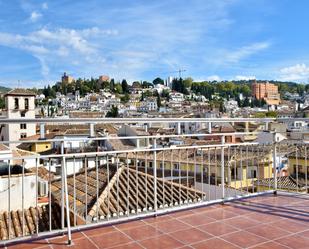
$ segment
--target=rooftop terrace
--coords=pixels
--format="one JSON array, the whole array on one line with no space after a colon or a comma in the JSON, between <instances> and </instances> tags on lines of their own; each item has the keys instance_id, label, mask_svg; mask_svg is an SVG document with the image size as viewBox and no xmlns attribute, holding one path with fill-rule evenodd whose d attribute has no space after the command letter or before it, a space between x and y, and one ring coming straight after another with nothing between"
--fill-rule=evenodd
<instances>
[{"instance_id":1,"label":"rooftop terrace","mask_svg":"<svg viewBox=\"0 0 309 249\"><path fill-rule=\"evenodd\" d=\"M238 249L242 248L267 249L286 249L290 248L301 249L309 248L309 195L293 194L279 191L278 195L266 194L221 204L217 204L171 213L155 217L140 219L124 223L106 226L100 226L85 230L76 231L72 234L73 242L72 248L162 248L166 249L173 248ZM29 241L6 247L9 248L63 248L67 246L67 236L61 236Z\"/></svg>"},{"instance_id":2,"label":"rooftop terrace","mask_svg":"<svg viewBox=\"0 0 309 249\"><path fill-rule=\"evenodd\" d=\"M0 201L0 247L15 248L174 248L209 248L213 249L238 248L309 248L309 191L308 144L301 141L297 144L277 141L275 133L271 133L271 140L261 142L246 140L246 135L264 135L269 132L266 128L271 120L255 119L251 122L266 123L263 131L253 132L218 133L214 132L193 134L181 131L182 123L196 122L198 126L211 127L211 119L177 119L173 120L155 119L150 120L102 119L73 119L63 123L88 125L90 136L72 138L62 137L49 138L44 130L51 123L59 124L60 120L41 120L39 124L40 128L40 137L32 138L34 143L47 142L52 143L56 152L50 151L42 153L14 154L6 153L2 158L5 177L1 177ZM178 134L126 135L117 136L107 133L102 136L95 136L95 124L127 123L138 124L142 127L160 121L167 127L174 126ZM137 145L121 148L112 145L114 140ZM22 170L17 178L14 174L14 163L17 159ZM32 140L0 141L0 144L27 143ZM173 143L173 138L196 140L191 143ZM239 119L221 119L217 122L233 123ZM87 145L96 150L74 151ZM21 120L3 120L8 125ZM37 123L36 120L22 120L26 123ZM231 135L239 138L234 141L227 139ZM149 143L136 143L145 138ZM220 140L212 141L212 136L217 136ZM26 173L31 170L31 177ZM249 122L247 118L241 122Z\"/></svg>"}]
</instances>

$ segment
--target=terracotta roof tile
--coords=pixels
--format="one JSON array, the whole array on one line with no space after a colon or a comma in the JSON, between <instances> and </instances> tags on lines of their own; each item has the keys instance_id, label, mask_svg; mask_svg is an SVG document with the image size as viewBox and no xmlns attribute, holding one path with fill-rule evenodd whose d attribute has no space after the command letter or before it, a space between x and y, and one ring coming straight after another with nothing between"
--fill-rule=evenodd
<instances>
[{"instance_id":1,"label":"terracotta roof tile","mask_svg":"<svg viewBox=\"0 0 309 249\"><path fill-rule=\"evenodd\" d=\"M33 92L27 89L21 88L16 88L6 93L5 96L15 95L18 96L22 95L23 96L35 96L37 95Z\"/></svg>"},{"instance_id":2,"label":"terracotta roof tile","mask_svg":"<svg viewBox=\"0 0 309 249\"><path fill-rule=\"evenodd\" d=\"M72 211L74 208L74 195L75 197L75 207L76 213L79 217L89 221L97 219L103 219L108 217L117 215L121 216L130 213L135 213L144 211L154 209L154 177L137 170L119 165L118 170L115 165L110 165L107 170L107 166L102 166L98 168L98 179L95 169L91 169L86 172L79 173L74 176L68 176L68 182L69 200ZM157 183L158 195L157 204L158 208L163 208L163 205L171 206L188 201L194 202L201 198L202 193L180 184L158 178ZM61 201L61 180L52 182L52 191L56 201ZM75 182L75 193L74 190L74 180Z\"/></svg>"}]
</instances>

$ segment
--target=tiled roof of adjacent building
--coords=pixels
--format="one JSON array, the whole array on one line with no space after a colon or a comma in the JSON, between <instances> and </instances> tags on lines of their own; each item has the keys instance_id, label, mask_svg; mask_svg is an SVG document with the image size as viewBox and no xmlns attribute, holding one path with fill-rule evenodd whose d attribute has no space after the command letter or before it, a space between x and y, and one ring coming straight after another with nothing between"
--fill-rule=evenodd
<instances>
[{"instance_id":1,"label":"tiled roof of adjacent building","mask_svg":"<svg viewBox=\"0 0 309 249\"><path fill-rule=\"evenodd\" d=\"M0 213L0 239L3 240L12 239L23 236L31 235L36 233L38 228L38 232L49 231L49 205L44 205L46 206L31 207L23 211L21 210L12 211L9 213L6 211ZM60 211L58 207L52 206L51 229L59 229L61 220L60 215Z\"/></svg>"},{"instance_id":2,"label":"tiled roof of adjacent building","mask_svg":"<svg viewBox=\"0 0 309 249\"><path fill-rule=\"evenodd\" d=\"M90 220L103 219L112 216L121 216L130 213L140 212L154 209L154 178L153 176L134 169L119 165L118 170L115 165L110 165L107 170L106 166L98 168L98 176L95 169L91 169L85 172L79 173L74 176L68 176L69 201L71 209L74 210L74 198L75 200L75 212L79 218ZM193 202L202 198L202 192L193 189L180 184L157 178L157 191L158 195L157 202L157 207L162 208L165 206L171 206L178 205L185 202ZM61 201L61 180L52 182L52 193L57 201ZM75 192L74 189L74 180L75 182Z\"/></svg>"},{"instance_id":3,"label":"tiled roof of adjacent building","mask_svg":"<svg viewBox=\"0 0 309 249\"><path fill-rule=\"evenodd\" d=\"M10 148L7 146L3 144L0 144L0 151L10 151Z\"/></svg>"},{"instance_id":4,"label":"tiled roof of adjacent building","mask_svg":"<svg viewBox=\"0 0 309 249\"><path fill-rule=\"evenodd\" d=\"M207 164L214 165L220 165L221 161L221 151L220 147L208 149L206 148L202 150L194 149L183 149L179 146L171 150L166 150L158 151L156 157L157 161L161 161L167 163L171 162L174 163L180 163L185 164L189 163L197 165L202 165L206 166ZM270 148L265 146L263 149L256 147L251 147L248 151L238 148L225 149L224 157L226 166L232 162L230 161L243 162L247 162L251 163L254 161L259 161L260 163L265 160L270 151ZM126 154L128 155L122 154L119 155L120 158L125 158L126 156L130 159L135 160L147 160L152 161L154 156L153 153L148 153L144 152L140 153L136 152L130 152Z\"/></svg>"},{"instance_id":5,"label":"tiled roof of adjacent building","mask_svg":"<svg viewBox=\"0 0 309 249\"><path fill-rule=\"evenodd\" d=\"M6 93L5 96L35 96L37 95L33 92L27 89L21 88L16 88Z\"/></svg>"},{"instance_id":6,"label":"tiled roof of adjacent building","mask_svg":"<svg viewBox=\"0 0 309 249\"><path fill-rule=\"evenodd\" d=\"M295 179L290 176L283 176L277 178L277 185L278 189L297 190L305 190L302 184L298 183L297 182ZM269 187L273 189L275 186L275 179L273 178L263 178L265 179L260 179L255 181L254 184L257 186Z\"/></svg>"},{"instance_id":7,"label":"tiled roof of adjacent building","mask_svg":"<svg viewBox=\"0 0 309 249\"><path fill-rule=\"evenodd\" d=\"M45 128L49 133L54 133L58 135L61 134L63 134L69 130L72 131L73 129L78 130L84 130L88 129L90 133L90 129L89 125L85 124L55 124L47 124ZM113 125L109 124L95 124L94 130L98 132L103 131L109 132L107 133L111 134L116 134L117 132L117 130Z\"/></svg>"}]
</instances>

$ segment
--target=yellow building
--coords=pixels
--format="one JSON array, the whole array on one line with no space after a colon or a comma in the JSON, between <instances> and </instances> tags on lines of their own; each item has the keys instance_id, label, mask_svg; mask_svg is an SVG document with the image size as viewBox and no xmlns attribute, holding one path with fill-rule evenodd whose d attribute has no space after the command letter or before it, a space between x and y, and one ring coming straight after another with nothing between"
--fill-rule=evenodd
<instances>
[{"instance_id":1,"label":"yellow building","mask_svg":"<svg viewBox=\"0 0 309 249\"><path fill-rule=\"evenodd\" d=\"M65 73L64 73L61 79L62 84L70 84L74 82L75 81L73 77L68 75Z\"/></svg>"},{"instance_id":2,"label":"yellow building","mask_svg":"<svg viewBox=\"0 0 309 249\"><path fill-rule=\"evenodd\" d=\"M236 148L224 148L224 181L226 186L237 189L252 189L254 180L260 179L271 178L273 174L272 166L273 168L271 148L262 150L258 147L252 148L248 151L244 146L242 149ZM211 178L211 184L221 185L221 148L201 149L176 149L157 152L157 169L168 171L173 170L179 172L181 176L187 173L191 176L193 176L201 181L201 177L205 177L203 181L208 177ZM146 168L150 171L153 167L153 152L149 153L142 152L144 153L129 153L128 157L132 166L136 166L136 161L139 167Z\"/></svg>"},{"instance_id":3,"label":"yellow building","mask_svg":"<svg viewBox=\"0 0 309 249\"><path fill-rule=\"evenodd\" d=\"M23 139L21 140L25 141L29 141L30 142L26 142L19 145L18 148L32 152L39 153L47 151L52 149L52 143L44 140L39 140L40 139L40 135L34 135ZM51 138L55 135L51 134L47 134L46 137L46 139ZM40 141L34 142L32 141L34 140L38 140Z\"/></svg>"},{"instance_id":4,"label":"yellow building","mask_svg":"<svg viewBox=\"0 0 309 249\"><path fill-rule=\"evenodd\" d=\"M289 175L296 179L296 178L300 181L304 181L307 176L308 181L309 173L309 168L308 166L309 162L308 160L309 150L305 151L305 147L297 147L294 152L289 155L288 158L288 165ZM305 157L306 155L307 153L307 158Z\"/></svg>"}]
</instances>

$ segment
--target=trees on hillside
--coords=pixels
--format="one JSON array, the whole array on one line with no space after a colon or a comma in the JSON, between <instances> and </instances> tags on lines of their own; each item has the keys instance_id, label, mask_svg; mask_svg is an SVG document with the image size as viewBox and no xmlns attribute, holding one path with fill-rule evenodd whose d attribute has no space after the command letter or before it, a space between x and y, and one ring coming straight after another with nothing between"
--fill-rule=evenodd
<instances>
[{"instance_id":1,"label":"trees on hillside","mask_svg":"<svg viewBox=\"0 0 309 249\"><path fill-rule=\"evenodd\" d=\"M113 105L110 111L108 111L105 117L114 117L112 118L118 117L119 113L118 112L118 107Z\"/></svg>"},{"instance_id":2,"label":"trees on hillside","mask_svg":"<svg viewBox=\"0 0 309 249\"><path fill-rule=\"evenodd\" d=\"M172 90L188 95L186 94L189 94L189 92L185 85L185 84L182 78L175 78L174 80L173 78L172 85Z\"/></svg>"},{"instance_id":3,"label":"trees on hillside","mask_svg":"<svg viewBox=\"0 0 309 249\"><path fill-rule=\"evenodd\" d=\"M159 84L164 85L164 80L158 77L153 80L153 84L155 85Z\"/></svg>"},{"instance_id":4,"label":"trees on hillside","mask_svg":"<svg viewBox=\"0 0 309 249\"><path fill-rule=\"evenodd\" d=\"M124 78L121 83L122 91L124 93L129 93L129 87L127 82Z\"/></svg>"}]
</instances>

